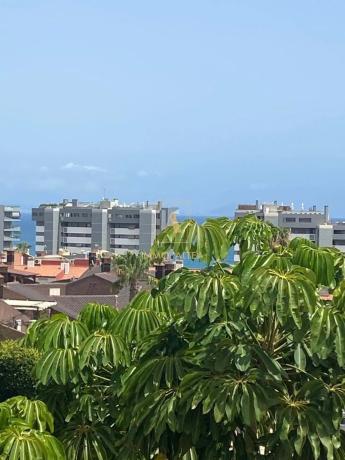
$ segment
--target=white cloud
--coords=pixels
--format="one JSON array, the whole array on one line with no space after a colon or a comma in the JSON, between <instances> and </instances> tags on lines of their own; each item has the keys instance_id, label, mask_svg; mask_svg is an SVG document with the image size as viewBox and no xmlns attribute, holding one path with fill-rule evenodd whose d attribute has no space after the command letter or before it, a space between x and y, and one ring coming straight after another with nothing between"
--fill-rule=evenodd
<instances>
[{"instance_id":1,"label":"white cloud","mask_svg":"<svg viewBox=\"0 0 345 460\"><path fill-rule=\"evenodd\" d=\"M103 168L98 166L92 165L88 165L78 164L73 162L69 162L67 163L61 167L61 169L66 170L72 170L72 169L89 171L96 172L106 172L106 169Z\"/></svg>"},{"instance_id":2,"label":"white cloud","mask_svg":"<svg viewBox=\"0 0 345 460\"><path fill-rule=\"evenodd\" d=\"M147 176L156 177L160 177L160 173L159 173L156 171L138 170L136 173L137 176L140 177L149 177Z\"/></svg>"},{"instance_id":3,"label":"white cloud","mask_svg":"<svg viewBox=\"0 0 345 460\"><path fill-rule=\"evenodd\" d=\"M137 171L137 176L140 177L146 177L150 174L146 171L144 170L141 170Z\"/></svg>"},{"instance_id":4,"label":"white cloud","mask_svg":"<svg viewBox=\"0 0 345 460\"><path fill-rule=\"evenodd\" d=\"M39 171L42 172L46 172L50 169L46 166L42 165L41 167L40 165Z\"/></svg>"},{"instance_id":5,"label":"white cloud","mask_svg":"<svg viewBox=\"0 0 345 460\"><path fill-rule=\"evenodd\" d=\"M60 168L63 169L72 169L76 167L78 167L78 165L74 164L76 163L70 162L68 163L67 163Z\"/></svg>"}]
</instances>

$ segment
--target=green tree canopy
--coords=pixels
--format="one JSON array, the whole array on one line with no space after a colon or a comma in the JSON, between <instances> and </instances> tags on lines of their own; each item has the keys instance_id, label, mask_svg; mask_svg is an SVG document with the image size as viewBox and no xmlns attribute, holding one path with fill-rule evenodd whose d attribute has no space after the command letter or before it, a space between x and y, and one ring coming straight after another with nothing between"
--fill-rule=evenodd
<instances>
[{"instance_id":1,"label":"green tree canopy","mask_svg":"<svg viewBox=\"0 0 345 460\"><path fill-rule=\"evenodd\" d=\"M147 459L190 460L291 460L345 459L345 441L340 426L345 406L345 306L344 255L332 249L320 248L304 240L287 241L287 235L252 216L231 221L225 218L211 219L200 225L191 220L165 229L156 240L153 251L161 254L170 251L180 254L187 252L206 262L207 268L195 271L183 268L160 280L151 291L138 293L122 311L114 312L105 306L87 305L76 321L59 314L49 320L38 321L30 328L24 343L37 348L43 354L35 368L39 395L55 418L55 436L62 442L69 460ZM225 263L226 252L236 243L240 249L240 262L234 268ZM332 295L324 299L320 294L325 285Z\"/></svg>"}]
</instances>

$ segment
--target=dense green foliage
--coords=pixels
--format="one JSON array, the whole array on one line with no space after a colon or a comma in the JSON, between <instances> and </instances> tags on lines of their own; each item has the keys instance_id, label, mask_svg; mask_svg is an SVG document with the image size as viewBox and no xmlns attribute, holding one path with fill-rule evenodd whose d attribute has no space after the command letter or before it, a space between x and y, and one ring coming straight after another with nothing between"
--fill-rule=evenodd
<instances>
[{"instance_id":1,"label":"dense green foliage","mask_svg":"<svg viewBox=\"0 0 345 460\"><path fill-rule=\"evenodd\" d=\"M39 358L39 353L37 349L24 347L16 341L11 340L7 340L0 342L0 402L12 397L19 395L30 397L34 396L36 392L35 385L35 380L33 376L33 370Z\"/></svg>"},{"instance_id":2,"label":"dense green foliage","mask_svg":"<svg viewBox=\"0 0 345 460\"><path fill-rule=\"evenodd\" d=\"M340 426L345 405L345 301L344 256L334 249L317 248L309 241L296 239L289 243L285 234L251 216L235 220L211 219L201 226L191 220L168 228L156 239L153 251L157 255L172 250L179 254L186 252L207 262L205 270L193 271L183 268L165 277L149 292L141 292L119 313L107 306L88 305L75 322L62 315L34 323L24 341L24 345L37 348L42 354L36 368L39 395L55 418L55 434L62 442L67 460L138 460L161 459L206 460L315 459L340 460L345 458L345 442ZM229 248L236 244L241 248L241 262L233 268L224 263ZM326 285L334 294L333 300L323 300L319 290Z\"/></svg>"},{"instance_id":3,"label":"dense green foliage","mask_svg":"<svg viewBox=\"0 0 345 460\"><path fill-rule=\"evenodd\" d=\"M40 460L38 459L60 460L65 459L64 449L60 441L53 436L54 426L53 417L44 403L40 401L32 401L22 396L17 396L0 403L0 458L14 460Z\"/></svg>"}]
</instances>

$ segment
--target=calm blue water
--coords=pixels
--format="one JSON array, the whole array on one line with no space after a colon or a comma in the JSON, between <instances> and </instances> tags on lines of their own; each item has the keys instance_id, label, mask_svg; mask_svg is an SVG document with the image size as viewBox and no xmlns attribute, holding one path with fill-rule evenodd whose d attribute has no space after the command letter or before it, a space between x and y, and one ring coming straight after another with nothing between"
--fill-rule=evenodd
<instances>
[{"instance_id":1,"label":"calm blue water","mask_svg":"<svg viewBox=\"0 0 345 460\"><path fill-rule=\"evenodd\" d=\"M31 213L24 213L23 211L21 222L21 241L27 241L31 246L30 253L34 255L35 245L35 227L31 217ZM189 268L202 268L206 265L198 260L191 260L188 256L184 256L184 265ZM178 216L178 220L180 221L191 218L195 219L200 225L208 218L204 216ZM233 264L234 258L233 250L231 250L226 261Z\"/></svg>"},{"instance_id":2,"label":"calm blue water","mask_svg":"<svg viewBox=\"0 0 345 460\"><path fill-rule=\"evenodd\" d=\"M30 254L34 255L35 251L35 227L34 222L33 222L31 217L31 213L26 213L22 212L21 219L21 241L23 241L27 242L31 245Z\"/></svg>"}]
</instances>

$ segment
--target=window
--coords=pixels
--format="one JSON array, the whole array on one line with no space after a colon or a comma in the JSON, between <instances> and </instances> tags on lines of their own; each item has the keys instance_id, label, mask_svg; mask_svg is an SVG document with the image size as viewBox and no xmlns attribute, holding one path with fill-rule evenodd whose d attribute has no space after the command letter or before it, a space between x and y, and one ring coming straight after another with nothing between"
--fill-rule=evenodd
<instances>
[{"instance_id":1,"label":"window","mask_svg":"<svg viewBox=\"0 0 345 460\"><path fill-rule=\"evenodd\" d=\"M112 246L111 244L111 249L123 249L134 250L138 250L139 248L139 246L135 245L123 245L113 244Z\"/></svg>"},{"instance_id":2,"label":"window","mask_svg":"<svg viewBox=\"0 0 345 460\"><path fill-rule=\"evenodd\" d=\"M285 220L285 222L296 222L296 218L294 217L286 217Z\"/></svg>"},{"instance_id":3,"label":"window","mask_svg":"<svg viewBox=\"0 0 345 460\"><path fill-rule=\"evenodd\" d=\"M340 240L334 239L333 241L333 245L336 246L345 246L345 238L344 240Z\"/></svg>"},{"instance_id":4,"label":"window","mask_svg":"<svg viewBox=\"0 0 345 460\"><path fill-rule=\"evenodd\" d=\"M77 233L73 233L61 232L61 236L66 237L74 237L87 238L91 238L91 234ZM38 233L35 234L38 235ZM44 235L43 233L42 235Z\"/></svg>"},{"instance_id":5,"label":"window","mask_svg":"<svg viewBox=\"0 0 345 460\"><path fill-rule=\"evenodd\" d=\"M345 230L334 230L334 234L345 234Z\"/></svg>"},{"instance_id":6,"label":"window","mask_svg":"<svg viewBox=\"0 0 345 460\"><path fill-rule=\"evenodd\" d=\"M302 223L311 223L312 221L312 219L310 218L299 218L299 222Z\"/></svg>"},{"instance_id":7,"label":"window","mask_svg":"<svg viewBox=\"0 0 345 460\"><path fill-rule=\"evenodd\" d=\"M87 222L64 222L64 221L61 223L62 227L90 227L92 226L91 223Z\"/></svg>"},{"instance_id":8,"label":"window","mask_svg":"<svg viewBox=\"0 0 345 460\"><path fill-rule=\"evenodd\" d=\"M85 243L69 243L63 242L61 246L65 248L72 247L86 248L90 248L91 246L91 244Z\"/></svg>"},{"instance_id":9,"label":"window","mask_svg":"<svg viewBox=\"0 0 345 460\"><path fill-rule=\"evenodd\" d=\"M120 238L131 239L139 239L139 235L127 235L124 234L120 235L115 235L115 238L119 238L122 239Z\"/></svg>"},{"instance_id":10,"label":"window","mask_svg":"<svg viewBox=\"0 0 345 460\"><path fill-rule=\"evenodd\" d=\"M111 223L111 228L117 228L134 229L139 229L139 224L135 224L121 223Z\"/></svg>"},{"instance_id":11,"label":"window","mask_svg":"<svg viewBox=\"0 0 345 460\"><path fill-rule=\"evenodd\" d=\"M291 233L294 234L316 234L316 229L314 228L291 228Z\"/></svg>"}]
</instances>

